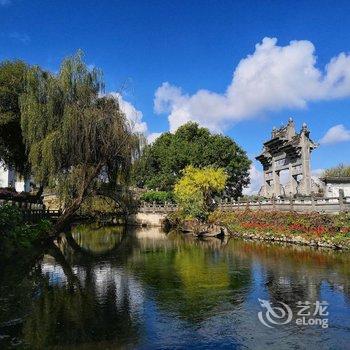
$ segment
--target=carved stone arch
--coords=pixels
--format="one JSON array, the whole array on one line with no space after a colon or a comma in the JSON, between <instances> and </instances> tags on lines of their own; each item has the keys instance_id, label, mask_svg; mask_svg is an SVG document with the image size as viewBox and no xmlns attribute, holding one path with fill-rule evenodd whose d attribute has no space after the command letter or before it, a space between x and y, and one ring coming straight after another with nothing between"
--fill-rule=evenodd
<instances>
[{"instance_id":1,"label":"carved stone arch","mask_svg":"<svg viewBox=\"0 0 350 350\"><path fill-rule=\"evenodd\" d=\"M264 176L264 182L259 194L268 198L281 196L310 195L313 193L313 189L311 175L311 153L318 145L309 138L310 133L305 123L304 123L300 132L296 134L294 122L291 117L286 125L278 129L273 128L270 140L264 142L262 153L255 158L263 164ZM285 188L281 188L280 179L280 172L287 169L289 173L289 180ZM298 183L298 178L301 174L301 179Z\"/></svg>"}]
</instances>

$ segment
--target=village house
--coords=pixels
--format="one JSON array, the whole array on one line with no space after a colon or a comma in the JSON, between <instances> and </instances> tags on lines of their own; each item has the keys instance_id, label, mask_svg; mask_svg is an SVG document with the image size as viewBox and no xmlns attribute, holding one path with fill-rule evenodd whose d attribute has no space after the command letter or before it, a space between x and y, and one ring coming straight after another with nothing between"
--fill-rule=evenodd
<instances>
[{"instance_id":1,"label":"village house","mask_svg":"<svg viewBox=\"0 0 350 350\"><path fill-rule=\"evenodd\" d=\"M0 188L12 188L16 190L18 192L30 192L31 188L31 186L30 179L25 179L17 173L16 172L13 168L7 167L0 163Z\"/></svg>"},{"instance_id":2,"label":"village house","mask_svg":"<svg viewBox=\"0 0 350 350\"><path fill-rule=\"evenodd\" d=\"M321 179L323 184L324 196L328 198L331 197L339 197L340 191L341 190L343 191L343 195L346 197L350 197L350 177L325 177Z\"/></svg>"}]
</instances>

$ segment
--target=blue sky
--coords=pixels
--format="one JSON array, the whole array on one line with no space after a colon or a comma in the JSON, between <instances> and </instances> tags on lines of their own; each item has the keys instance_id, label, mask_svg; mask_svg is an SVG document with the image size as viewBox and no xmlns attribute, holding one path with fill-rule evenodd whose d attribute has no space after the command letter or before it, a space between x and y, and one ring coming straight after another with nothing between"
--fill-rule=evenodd
<instances>
[{"instance_id":1,"label":"blue sky","mask_svg":"<svg viewBox=\"0 0 350 350\"><path fill-rule=\"evenodd\" d=\"M350 59L347 55L350 51L350 3L346 1L299 1L292 5L290 1L49 1L0 0L0 60L19 58L54 71L58 70L61 59L79 49L84 50L87 63L103 69L108 91L118 91L125 85L123 95L124 107L135 114L139 127L150 135L178 127L184 121L195 120L217 132L222 132L232 137L253 157L260 152L262 142L267 139L273 126L279 126L293 116L298 129L305 121L311 130L311 137L316 141L323 139L323 144L313 153L312 164L313 170L350 162ZM256 164L257 172L261 168Z\"/></svg>"}]
</instances>

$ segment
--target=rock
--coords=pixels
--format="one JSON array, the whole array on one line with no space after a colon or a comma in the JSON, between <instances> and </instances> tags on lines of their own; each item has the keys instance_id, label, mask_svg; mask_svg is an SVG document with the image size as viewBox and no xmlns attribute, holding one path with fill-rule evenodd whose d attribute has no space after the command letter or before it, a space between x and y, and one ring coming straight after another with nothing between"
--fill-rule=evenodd
<instances>
[{"instance_id":1,"label":"rock","mask_svg":"<svg viewBox=\"0 0 350 350\"><path fill-rule=\"evenodd\" d=\"M221 227L221 230L224 236L230 236L230 234L229 230L225 227Z\"/></svg>"},{"instance_id":2,"label":"rock","mask_svg":"<svg viewBox=\"0 0 350 350\"><path fill-rule=\"evenodd\" d=\"M180 228L181 231L185 233L189 233L199 237L219 237L230 236L230 234L227 228L214 224L209 224L200 222L197 220L187 220L183 222L182 221Z\"/></svg>"},{"instance_id":3,"label":"rock","mask_svg":"<svg viewBox=\"0 0 350 350\"><path fill-rule=\"evenodd\" d=\"M196 233L196 231L198 231L200 224L197 220L187 220L183 222L182 222L180 226L180 230L183 232L188 233Z\"/></svg>"},{"instance_id":4,"label":"rock","mask_svg":"<svg viewBox=\"0 0 350 350\"><path fill-rule=\"evenodd\" d=\"M224 232L224 231L220 226L213 224L207 225L207 224L202 226L200 232L198 232L198 236L203 237L220 237L225 235Z\"/></svg>"}]
</instances>

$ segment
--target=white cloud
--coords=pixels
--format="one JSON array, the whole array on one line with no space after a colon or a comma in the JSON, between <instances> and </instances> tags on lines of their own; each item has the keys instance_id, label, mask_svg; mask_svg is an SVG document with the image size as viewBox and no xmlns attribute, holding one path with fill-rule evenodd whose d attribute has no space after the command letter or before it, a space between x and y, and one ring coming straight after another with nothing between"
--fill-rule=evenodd
<instances>
[{"instance_id":1,"label":"white cloud","mask_svg":"<svg viewBox=\"0 0 350 350\"><path fill-rule=\"evenodd\" d=\"M147 140L148 144L150 144L154 142L162 133L160 133L154 132L156 133L152 133L147 136Z\"/></svg>"},{"instance_id":2,"label":"white cloud","mask_svg":"<svg viewBox=\"0 0 350 350\"><path fill-rule=\"evenodd\" d=\"M125 100L121 94L116 92L114 92L107 94L112 96L118 100L121 110L124 112L130 123L134 132L144 134L149 144L155 141L155 139L161 135L161 133L150 133L147 124L143 119L143 113L135 108L135 106L129 102Z\"/></svg>"},{"instance_id":3,"label":"white cloud","mask_svg":"<svg viewBox=\"0 0 350 350\"><path fill-rule=\"evenodd\" d=\"M131 103L125 100L124 99L120 93L113 92L109 94L118 100L121 110L123 111L130 122L132 127L133 131L139 133L148 134L148 130L147 123L142 120L143 116L143 113L135 108Z\"/></svg>"},{"instance_id":4,"label":"white cloud","mask_svg":"<svg viewBox=\"0 0 350 350\"><path fill-rule=\"evenodd\" d=\"M350 141L350 130L346 128L343 124L339 124L334 126L330 128L322 138L320 141L321 144L333 144L348 141Z\"/></svg>"},{"instance_id":5,"label":"white cloud","mask_svg":"<svg viewBox=\"0 0 350 350\"><path fill-rule=\"evenodd\" d=\"M249 186L243 189L243 194L246 195L251 195L258 194L259 191L263 183L263 173L257 169L255 165L253 163L250 168L250 172L249 174L250 178L250 182Z\"/></svg>"},{"instance_id":6,"label":"white cloud","mask_svg":"<svg viewBox=\"0 0 350 350\"><path fill-rule=\"evenodd\" d=\"M256 116L260 113L285 108L304 108L309 101L325 100L350 96L350 56L344 53L332 58L323 70L317 69L316 64L315 46L309 41L291 41L287 46L277 46L277 38L264 38L261 43L256 44L254 53L241 60L234 71L232 81L223 94L202 89L191 95L185 94L182 89L165 82L155 91L154 109L157 114L167 113L171 131L175 130L181 125L190 120L195 121L209 128L213 131L221 131L239 121Z\"/></svg>"},{"instance_id":7,"label":"white cloud","mask_svg":"<svg viewBox=\"0 0 350 350\"><path fill-rule=\"evenodd\" d=\"M317 178L321 176L325 170L326 169L320 168L312 170L311 174L313 178Z\"/></svg>"}]
</instances>

